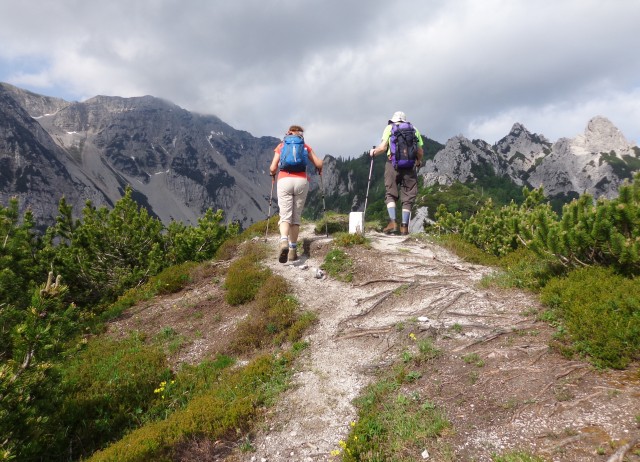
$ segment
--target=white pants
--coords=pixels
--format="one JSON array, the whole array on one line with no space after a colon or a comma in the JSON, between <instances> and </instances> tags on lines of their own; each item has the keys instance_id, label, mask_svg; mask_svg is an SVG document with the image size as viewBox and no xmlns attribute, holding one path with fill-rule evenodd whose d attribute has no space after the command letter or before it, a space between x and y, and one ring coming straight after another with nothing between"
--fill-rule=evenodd
<instances>
[{"instance_id":1,"label":"white pants","mask_svg":"<svg viewBox=\"0 0 640 462\"><path fill-rule=\"evenodd\" d=\"M277 190L278 202L280 213L280 219L279 223L285 222L294 225L299 225L301 222L301 216L308 192L309 186L306 178L294 177L284 177L277 180Z\"/></svg>"}]
</instances>

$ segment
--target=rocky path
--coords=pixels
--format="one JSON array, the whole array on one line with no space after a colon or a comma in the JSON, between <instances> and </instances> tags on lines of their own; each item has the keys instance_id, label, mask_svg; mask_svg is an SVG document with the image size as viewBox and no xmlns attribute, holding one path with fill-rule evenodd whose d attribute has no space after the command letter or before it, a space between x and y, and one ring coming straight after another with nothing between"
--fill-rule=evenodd
<instances>
[{"instance_id":1,"label":"rocky path","mask_svg":"<svg viewBox=\"0 0 640 462\"><path fill-rule=\"evenodd\" d=\"M465 263L443 249L422 240L371 233L372 249L357 247L347 250L355 264L354 282L346 283L325 277L317 278L317 272L332 244L329 238L315 236L305 228L300 237L306 239L308 251L299 261L280 265L275 258L277 238L270 238L273 256L266 265L290 281L303 309L315 311L319 320L306 339L311 344L297 367L293 386L271 412L254 440L255 451L242 456L247 461L327 461L349 430L349 423L358 417L351 401L374 379L378 369L389 366L409 344L408 332L431 337L443 353L433 364L433 373L417 382L415 390L444 408L455 430L442 445L442 457L432 450L430 460L457 460L491 461L491 454L509 450L525 449L554 461L606 461L617 448L637 436L640 411L639 371L597 373L585 363L566 360L547 347L554 333L547 324L535 321L539 306L534 296L521 292L478 288L480 279L491 272L490 268ZM625 460L640 460L630 449Z\"/></svg>"}]
</instances>

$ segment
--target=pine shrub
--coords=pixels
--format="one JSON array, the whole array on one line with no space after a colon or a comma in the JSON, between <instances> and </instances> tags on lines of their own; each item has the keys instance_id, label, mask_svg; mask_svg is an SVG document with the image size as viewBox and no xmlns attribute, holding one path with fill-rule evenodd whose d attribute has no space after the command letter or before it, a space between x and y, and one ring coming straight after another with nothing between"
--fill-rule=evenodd
<instances>
[{"instance_id":1,"label":"pine shrub","mask_svg":"<svg viewBox=\"0 0 640 462\"><path fill-rule=\"evenodd\" d=\"M640 356L640 279L629 279L614 273L611 268L589 267L574 270L565 278L552 279L542 291L542 301L558 312L563 321L569 336L575 345L575 349L587 356L596 365L602 367L625 368L633 358Z\"/></svg>"},{"instance_id":2,"label":"pine shrub","mask_svg":"<svg viewBox=\"0 0 640 462\"><path fill-rule=\"evenodd\" d=\"M89 455L109 442L120 438L128 431L137 426L139 418L151 408L157 398L153 391L161 382L170 380L171 376L164 353L160 347L144 344L141 338L134 336L122 341L103 339L90 342L85 350L79 353L75 359L62 370L62 386L66 398L60 411L68 434L61 444L69 451L72 458Z\"/></svg>"}]
</instances>

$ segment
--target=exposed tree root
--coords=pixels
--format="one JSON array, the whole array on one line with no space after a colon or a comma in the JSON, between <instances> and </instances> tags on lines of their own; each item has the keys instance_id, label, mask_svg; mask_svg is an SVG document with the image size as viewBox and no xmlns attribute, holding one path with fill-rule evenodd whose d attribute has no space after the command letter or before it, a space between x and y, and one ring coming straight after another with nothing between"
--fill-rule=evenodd
<instances>
[{"instance_id":1,"label":"exposed tree root","mask_svg":"<svg viewBox=\"0 0 640 462\"><path fill-rule=\"evenodd\" d=\"M384 334L388 334L392 329L392 327L386 327L388 328L370 329L357 329L348 333L343 334L336 336L336 340L343 340L360 337L367 336L375 336Z\"/></svg>"},{"instance_id":2,"label":"exposed tree root","mask_svg":"<svg viewBox=\"0 0 640 462\"><path fill-rule=\"evenodd\" d=\"M473 346L481 343L485 343L493 340L505 334L526 330L533 327L535 325L531 324L530 325L524 326L520 328L504 329L500 329L495 332L484 337L479 338L472 342L466 345L461 346L454 349L453 352L457 352L468 349Z\"/></svg>"},{"instance_id":3,"label":"exposed tree root","mask_svg":"<svg viewBox=\"0 0 640 462\"><path fill-rule=\"evenodd\" d=\"M626 444L618 449L606 462L623 462L625 455L638 443L639 437L636 437Z\"/></svg>"},{"instance_id":4,"label":"exposed tree root","mask_svg":"<svg viewBox=\"0 0 640 462\"><path fill-rule=\"evenodd\" d=\"M442 314L453 315L451 316L470 317L495 318L508 319L512 319L511 317L505 316L487 314L467 313L457 312L453 311L449 311L445 313Z\"/></svg>"},{"instance_id":5,"label":"exposed tree root","mask_svg":"<svg viewBox=\"0 0 640 462\"><path fill-rule=\"evenodd\" d=\"M589 366L586 364L579 364L574 366L566 369L562 372L558 374L555 376L556 380L557 380L566 376L570 374L574 371Z\"/></svg>"},{"instance_id":6,"label":"exposed tree root","mask_svg":"<svg viewBox=\"0 0 640 462\"><path fill-rule=\"evenodd\" d=\"M372 280L366 281L357 285L354 286L357 287L361 287L372 284L379 283L411 283L415 282L414 280L402 279L375 279L377 280Z\"/></svg>"}]
</instances>

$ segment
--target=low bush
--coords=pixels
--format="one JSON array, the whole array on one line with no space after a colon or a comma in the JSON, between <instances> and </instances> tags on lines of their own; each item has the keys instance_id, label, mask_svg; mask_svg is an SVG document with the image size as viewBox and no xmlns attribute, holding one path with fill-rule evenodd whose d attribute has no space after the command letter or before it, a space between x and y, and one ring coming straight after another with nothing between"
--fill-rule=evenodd
<instances>
[{"instance_id":1,"label":"low bush","mask_svg":"<svg viewBox=\"0 0 640 462\"><path fill-rule=\"evenodd\" d=\"M413 381L420 375L413 372L408 372L401 366L395 374L367 387L364 392L355 402L359 410L359 419L352 423L352 427L348 440L340 442L340 449L333 452L334 455L341 454L344 462L396 460L414 460L428 445L429 441L434 442L451 425L444 412L429 401L421 397L416 393L406 393L402 391L402 385Z\"/></svg>"},{"instance_id":2,"label":"low bush","mask_svg":"<svg viewBox=\"0 0 640 462\"><path fill-rule=\"evenodd\" d=\"M128 308L143 300L148 300L157 295L163 295L178 292L192 281L192 274L205 273L207 271L202 269L206 263L185 262L165 269L157 275L152 277L144 284L128 289L103 311L91 324L94 330L99 331L104 328L103 322L113 319L119 316Z\"/></svg>"},{"instance_id":3,"label":"low bush","mask_svg":"<svg viewBox=\"0 0 640 462\"><path fill-rule=\"evenodd\" d=\"M465 240L463 236L459 234L446 234L442 235L436 235L428 236L438 244L451 251L469 263L496 266L499 261L498 257L485 252L473 244Z\"/></svg>"},{"instance_id":4,"label":"low bush","mask_svg":"<svg viewBox=\"0 0 640 462\"><path fill-rule=\"evenodd\" d=\"M554 277L563 274L566 270L555 259L549 258L542 258L529 249L525 248L520 248L498 259L495 265L503 269L483 278L483 284L488 285L496 285L503 288L517 288L533 290L537 292L543 287Z\"/></svg>"},{"instance_id":5,"label":"low bush","mask_svg":"<svg viewBox=\"0 0 640 462\"><path fill-rule=\"evenodd\" d=\"M252 420L262 406L271 404L274 397L286 388L290 373L287 366L292 357L285 354L278 357L267 355L256 358L245 367L240 369L225 370L217 382L207 391L191 400L186 407L173 413L166 419L148 424L127 434L124 438L105 449L96 453L88 461L98 461L141 462L151 460L172 460L172 452L179 443L195 436L203 436L215 440L227 437L234 438L239 434L246 432Z\"/></svg>"},{"instance_id":6,"label":"low bush","mask_svg":"<svg viewBox=\"0 0 640 462\"><path fill-rule=\"evenodd\" d=\"M297 300L289 294L290 288L288 282L281 276L271 275L264 283L257 294L251 311L243 321L239 323L232 347L233 352L243 353L273 345L279 345L286 341L295 341L299 339L304 329L315 321L315 316L310 313L297 314L299 304Z\"/></svg>"},{"instance_id":7,"label":"low bush","mask_svg":"<svg viewBox=\"0 0 640 462\"><path fill-rule=\"evenodd\" d=\"M174 293L179 291L192 281L191 272L201 264L194 262L186 262L181 264L176 265L166 268L157 275L149 279L148 286L154 288L155 295L162 295Z\"/></svg>"},{"instance_id":8,"label":"low bush","mask_svg":"<svg viewBox=\"0 0 640 462\"><path fill-rule=\"evenodd\" d=\"M527 452L519 451L513 452L508 452L501 455L492 455L492 462L545 462L545 459L531 454Z\"/></svg>"},{"instance_id":9,"label":"low bush","mask_svg":"<svg viewBox=\"0 0 640 462\"><path fill-rule=\"evenodd\" d=\"M152 405L147 413L140 419L147 422L164 419L174 412L186 407L191 399L205 393L218 383L220 376L225 369L236 363L230 356L220 355L213 360L207 360L197 365L185 364L171 380L164 380L159 383L154 390L154 397Z\"/></svg>"},{"instance_id":10,"label":"low bush","mask_svg":"<svg viewBox=\"0 0 640 462\"><path fill-rule=\"evenodd\" d=\"M616 274L610 268L588 267L572 271L567 277L552 279L542 291L542 301L558 313L564 324L568 337L574 344L575 349L588 357L595 365L603 367L623 368L640 353L640 280L626 278Z\"/></svg>"},{"instance_id":11,"label":"low bush","mask_svg":"<svg viewBox=\"0 0 640 462\"><path fill-rule=\"evenodd\" d=\"M264 255L264 249L256 244L249 243L244 247L242 256L237 259L229 266L224 286L227 290L225 295L225 299L231 306L240 305L248 302L254 299L258 291L264 282L270 275L270 270L259 265L259 262Z\"/></svg>"}]
</instances>

